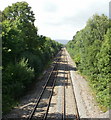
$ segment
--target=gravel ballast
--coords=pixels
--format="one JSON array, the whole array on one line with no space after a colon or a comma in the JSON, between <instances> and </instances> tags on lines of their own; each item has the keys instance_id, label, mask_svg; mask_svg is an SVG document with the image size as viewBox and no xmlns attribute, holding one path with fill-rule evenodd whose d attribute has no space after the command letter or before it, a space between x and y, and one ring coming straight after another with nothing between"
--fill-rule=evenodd
<instances>
[{"instance_id":1,"label":"gravel ballast","mask_svg":"<svg viewBox=\"0 0 111 120\"><path fill-rule=\"evenodd\" d=\"M63 109L63 102L64 80L65 78L66 80L66 84L65 88L66 92L65 97L66 103L65 108L66 106L66 117L67 119L71 118L75 119L76 113L76 107L74 98L73 94L74 92L75 96L79 113L81 119L85 119L94 118L104 119L105 118L109 118L109 111L108 111L105 113L102 112L99 107L95 99L94 98L91 88L89 86L88 82L80 75L76 69L76 66L74 62L71 58L69 54L65 48L65 54L67 55L68 63L67 65L69 69L69 71L66 70L64 72L64 68L66 67L63 57L64 56L62 53L61 62L59 63L58 74L56 78L55 77L56 81L53 94L51 101L50 106L48 113L48 118L52 117L55 120L55 118L59 118L57 119L60 120L62 119ZM31 112L35 104L35 99L36 101L39 97L39 95L45 84L49 74L50 74L51 69L52 71L53 63L44 73L43 78L36 83L35 84L35 85L31 87L34 87L34 89L30 90L24 97L20 99L20 104L13 109L10 113L3 117L10 118L27 118L28 116ZM43 105L47 99L47 95L50 90L46 92L45 96L44 94ZM42 115L44 111L42 111L38 113L37 112L36 116ZM67 75L68 71L70 74L71 75ZM41 110L45 110L45 106L44 108ZM41 105L39 108L41 109ZM66 78L68 77L68 80ZM73 83L73 88L72 86Z\"/></svg>"},{"instance_id":2,"label":"gravel ballast","mask_svg":"<svg viewBox=\"0 0 111 120\"><path fill-rule=\"evenodd\" d=\"M68 52L66 50L67 54L70 64L71 67L75 69L71 69L70 72L72 81L75 94L76 99L79 112L80 118L102 118L100 119L105 118L109 118L109 113L108 111L105 113L102 112L99 107L96 101L95 100L90 87L89 86L88 82L75 70L76 66L74 62L71 58Z\"/></svg>"}]
</instances>

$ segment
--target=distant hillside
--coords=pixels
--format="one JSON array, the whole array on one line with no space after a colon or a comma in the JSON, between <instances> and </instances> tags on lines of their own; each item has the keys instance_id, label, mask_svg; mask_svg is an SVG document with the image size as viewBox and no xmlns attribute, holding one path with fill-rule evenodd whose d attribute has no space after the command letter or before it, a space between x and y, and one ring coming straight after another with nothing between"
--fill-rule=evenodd
<instances>
[{"instance_id":1,"label":"distant hillside","mask_svg":"<svg viewBox=\"0 0 111 120\"><path fill-rule=\"evenodd\" d=\"M70 40L54 40L62 44L68 44L66 43Z\"/></svg>"}]
</instances>

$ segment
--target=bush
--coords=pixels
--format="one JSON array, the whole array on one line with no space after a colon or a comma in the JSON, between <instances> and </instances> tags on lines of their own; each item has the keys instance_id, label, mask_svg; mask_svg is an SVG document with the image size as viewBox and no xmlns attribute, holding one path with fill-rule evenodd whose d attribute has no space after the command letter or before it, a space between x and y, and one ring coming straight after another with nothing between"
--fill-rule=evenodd
<instances>
[{"instance_id":1,"label":"bush","mask_svg":"<svg viewBox=\"0 0 111 120\"><path fill-rule=\"evenodd\" d=\"M2 110L6 110L3 112L6 112L13 104L14 99L18 99L21 95L22 96L27 87L28 87L34 78L34 73L33 69L29 68L27 62L29 61L25 61L23 58L19 63L14 65L15 64L9 64L5 70L3 70L3 107L4 109ZM9 98L9 103L8 101ZM7 101L6 99L7 97Z\"/></svg>"},{"instance_id":2,"label":"bush","mask_svg":"<svg viewBox=\"0 0 111 120\"><path fill-rule=\"evenodd\" d=\"M61 46L62 45L56 42L57 41L52 40L49 38L41 35L41 36L37 34L38 31L34 24L35 18L33 11L32 11L30 6L25 2L19 2L12 4L12 6L9 6L4 9L2 13L3 13L2 28L2 37L3 41L2 43L3 49L2 47L3 59L3 105L4 107L3 112L9 110L13 104L13 102L17 100L20 96L22 96L25 91L33 80L34 78L39 76L45 67L54 55L57 53ZM10 103L9 101L5 99L9 99ZM18 16L19 13L19 18Z\"/></svg>"},{"instance_id":3,"label":"bush","mask_svg":"<svg viewBox=\"0 0 111 120\"><path fill-rule=\"evenodd\" d=\"M90 84L94 90L95 94L96 92L96 97L98 102L103 108L103 105L106 109L110 107L111 109L111 106L109 106L109 102L111 99L109 96L108 88L109 86L107 85L111 83L111 38L111 26L109 25L109 21L107 17L108 16L103 15L99 16L100 15L94 15L93 17L89 19L85 27L85 28L78 32L76 34L73 38L73 40L68 42L67 47L68 50L71 55L74 59L77 66L80 72L86 76L90 82Z\"/></svg>"}]
</instances>

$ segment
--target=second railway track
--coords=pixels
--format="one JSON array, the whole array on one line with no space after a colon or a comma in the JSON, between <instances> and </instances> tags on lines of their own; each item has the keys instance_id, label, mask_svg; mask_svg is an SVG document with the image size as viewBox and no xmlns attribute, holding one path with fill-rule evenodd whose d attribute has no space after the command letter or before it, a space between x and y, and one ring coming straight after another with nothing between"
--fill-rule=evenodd
<instances>
[{"instance_id":1,"label":"second railway track","mask_svg":"<svg viewBox=\"0 0 111 120\"><path fill-rule=\"evenodd\" d=\"M61 107L61 111L63 111L59 114L61 114L61 117L57 119L60 120L66 120L70 119L70 117L68 117L68 108L67 110L68 102L67 104L68 99L66 94L68 94L67 91L69 90L66 90L70 87L70 89L72 93L73 98L72 98L74 102L74 103L72 102L71 104L75 104L76 105L72 105L70 106L75 106L75 108L74 108L76 112L74 114L76 115L72 115L75 117L71 117L71 119L77 120L81 119L79 117L78 107L77 109L77 104L75 96L73 89L72 83L69 70L69 64L67 56L65 52L65 51L64 47L61 51L61 52L58 53L57 58L51 71L46 81L46 83L43 88L42 91L41 91L38 99L36 99L34 108L33 109L27 119L28 120L38 120L36 119L43 120L47 120L45 119L51 120L50 115L50 113L48 116L49 111L52 98L54 90L55 85L57 81L56 77L57 78L59 73L59 71L58 73L61 63L62 65L62 67L61 67L63 71L62 89L63 91L61 96L62 96L61 100L62 99L60 104L63 104L57 107ZM56 120L56 118L52 118L54 119ZM69 87L68 86L69 84Z\"/></svg>"}]
</instances>

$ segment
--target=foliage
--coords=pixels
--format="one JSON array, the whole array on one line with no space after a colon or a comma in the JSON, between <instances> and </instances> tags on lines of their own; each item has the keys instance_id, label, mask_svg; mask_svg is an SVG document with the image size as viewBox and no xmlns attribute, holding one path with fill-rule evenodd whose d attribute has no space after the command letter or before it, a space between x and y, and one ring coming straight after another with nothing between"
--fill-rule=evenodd
<instances>
[{"instance_id":1,"label":"foliage","mask_svg":"<svg viewBox=\"0 0 111 120\"><path fill-rule=\"evenodd\" d=\"M74 59L76 64L77 64L78 69L84 74L88 76L92 87L93 87L96 92L96 96L97 100L102 106L109 107L110 103L109 102L109 82L111 82L111 42L111 38L110 40L111 34L111 27L110 27L108 18L104 15L99 16L99 15L95 14L92 18L91 17L88 21L85 27L85 28L80 31L77 32L72 41L69 41L68 45L67 43L67 48L69 52Z\"/></svg>"},{"instance_id":2,"label":"foliage","mask_svg":"<svg viewBox=\"0 0 111 120\"><path fill-rule=\"evenodd\" d=\"M33 11L32 11L30 6L25 2L18 2L13 4L11 5L13 6L9 6L2 11L2 37L3 43L2 41L3 49L2 47L3 59L3 113L5 113L11 109L18 99L18 98L22 96L27 89L29 85L33 82L35 77L38 77L50 60L60 49L62 45L53 40L47 37L38 35L37 33L37 29L34 24L35 18Z\"/></svg>"},{"instance_id":3,"label":"foliage","mask_svg":"<svg viewBox=\"0 0 111 120\"><path fill-rule=\"evenodd\" d=\"M34 73L33 69L29 68L27 62L27 60L26 62L23 58L18 64L17 62L14 66L14 64L10 64L4 69L3 70L3 88L2 86L3 90L3 110L10 108L12 103L13 103L14 99L18 99L21 95L22 96L27 87L29 86L34 77ZM9 100L5 100L5 98L7 99ZM9 102L12 101L11 103Z\"/></svg>"}]
</instances>

